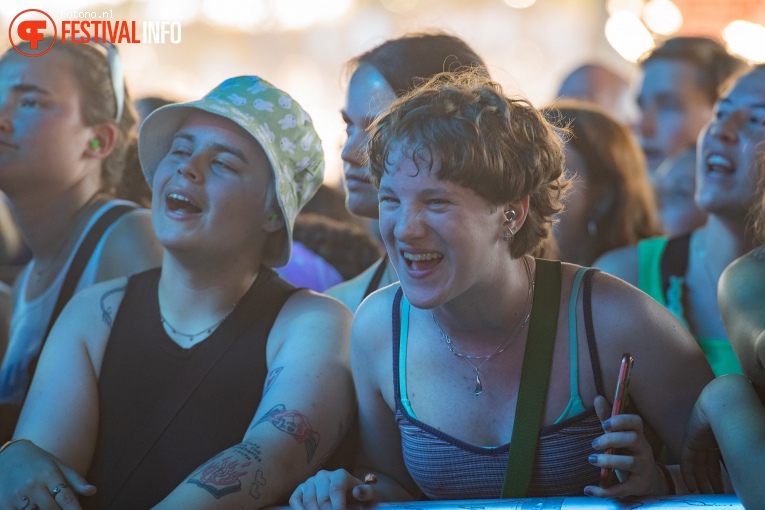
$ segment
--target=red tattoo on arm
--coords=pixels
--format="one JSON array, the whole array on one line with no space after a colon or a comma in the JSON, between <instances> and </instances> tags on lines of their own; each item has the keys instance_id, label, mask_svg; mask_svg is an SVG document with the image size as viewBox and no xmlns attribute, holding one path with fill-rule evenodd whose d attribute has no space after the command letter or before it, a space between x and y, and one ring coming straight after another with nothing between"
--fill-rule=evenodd
<instances>
[{"instance_id":1,"label":"red tattoo on arm","mask_svg":"<svg viewBox=\"0 0 765 510\"><path fill-rule=\"evenodd\" d=\"M280 373L284 367L278 367L268 373L264 386L263 395L265 395L268 391L277 377Z\"/></svg>"},{"instance_id":2,"label":"red tattoo on arm","mask_svg":"<svg viewBox=\"0 0 765 510\"><path fill-rule=\"evenodd\" d=\"M310 423L307 417L297 411L291 410L286 410L284 405L279 404L271 409L268 413L256 422L251 428L255 427L261 423L268 421L278 429L291 435L298 444L304 444L306 449L309 464L318 447L320 437L319 433L312 430Z\"/></svg>"},{"instance_id":3,"label":"red tattoo on arm","mask_svg":"<svg viewBox=\"0 0 765 510\"><path fill-rule=\"evenodd\" d=\"M228 494L241 491L241 481L238 479L247 474L246 470L239 470L249 466L252 462L247 462L240 465L239 461L232 459L231 455L218 460L219 455L211 460L201 471L198 475L192 477L186 482L196 485L205 490L218 499Z\"/></svg>"}]
</instances>

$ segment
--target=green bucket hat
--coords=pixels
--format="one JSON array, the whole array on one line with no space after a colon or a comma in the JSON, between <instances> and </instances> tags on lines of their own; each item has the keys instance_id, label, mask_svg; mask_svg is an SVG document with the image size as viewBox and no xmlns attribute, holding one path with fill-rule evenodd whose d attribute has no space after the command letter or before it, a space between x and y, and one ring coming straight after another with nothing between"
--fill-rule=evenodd
<instances>
[{"instance_id":1,"label":"green bucket hat","mask_svg":"<svg viewBox=\"0 0 765 510\"><path fill-rule=\"evenodd\" d=\"M158 109L146 118L140 129L138 144L139 158L144 175L150 187L159 163L169 151L173 137L190 115L196 111L203 111L228 119L244 129L260 144L271 163L277 200L284 219L286 234L277 260L268 262L274 267L285 266L290 258L295 218L304 205L310 200L323 182L324 162L322 145L310 117L291 96L257 76L240 76L224 81L200 100L186 103L173 104Z\"/></svg>"}]
</instances>

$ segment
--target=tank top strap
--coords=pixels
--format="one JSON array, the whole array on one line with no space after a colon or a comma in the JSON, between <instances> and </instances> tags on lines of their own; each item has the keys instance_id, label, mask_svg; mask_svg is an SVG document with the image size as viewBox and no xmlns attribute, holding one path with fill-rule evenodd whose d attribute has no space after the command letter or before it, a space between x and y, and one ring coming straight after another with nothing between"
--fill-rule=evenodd
<instances>
[{"instance_id":1,"label":"tank top strap","mask_svg":"<svg viewBox=\"0 0 765 510\"><path fill-rule=\"evenodd\" d=\"M369 296L373 292L377 290L380 283L381 282L387 266L388 258L387 253L379 260L378 266L373 275L363 295L362 300Z\"/></svg>"},{"instance_id":2,"label":"tank top strap","mask_svg":"<svg viewBox=\"0 0 765 510\"><path fill-rule=\"evenodd\" d=\"M600 270L596 268L591 268L592 270L585 273L583 281L583 311L584 315L586 336L589 350L592 368L597 394L605 396L602 378L601 366L598 353L593 324L592 313L592 293L593 277Z\"/></svg>"}]
</instances>

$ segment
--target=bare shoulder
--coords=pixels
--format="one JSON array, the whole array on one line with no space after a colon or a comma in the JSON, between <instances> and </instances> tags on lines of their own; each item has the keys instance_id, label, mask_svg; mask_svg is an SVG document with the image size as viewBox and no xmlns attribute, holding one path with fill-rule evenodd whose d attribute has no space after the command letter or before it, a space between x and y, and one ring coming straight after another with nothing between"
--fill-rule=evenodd
<instances>
[{"instance_id":1,"label":"bare shoulder","mask_svg":"<svg viewBox=\"0 0 765 510\"><path fill-rule=\"evenodd\" d=\"M599 349L614 350L614 356L620 356L622 352L641 350L651 354L652 358L663 352L683 352L696 358L701 352L697 343L690 333L665 307L643 292L622 280L606 273L596 273L593 281L592 300L593 322Z\"/></svg>"},{"instance_id":2,"label":"bare shoulder","mask_svg":"<svg viewBox=\"0 0 765 510\"><path fill-rule=\"evenodd\" d=\"M352 350L366 351L370 349L378 352L382 349L389 349L392 327L392 307L396 294L400 288L399 283L393 283L374 292L367 297L359 307L353 319L352 338Z\"/></svg>"},{"instance_id":3,"label":"bare shoulder","mask_svg":"<svg viewBox=\"0 0 765 510\"><path fill-rule=\"evenodd\" d=\"M123 299L127 285L127 276L99 283L84 289L73 296L60 315L51 331L48 343L70 345L79 343L85 345L96 373L100 372L100 363L118 311Z\"/></svg>"},{"instance_id":4,"label":"bare shoulder","mask_svg":"<svg viewBox=\"0 0 765 510\"><path fill-rule=\"evenodd\" d=\"M332 287L325 292L326 295L331 296L337 299L347 306L354 313L362 301L364 293L372 278L374 273L379 265L379 261L374 264L352 279Z\"/></svg>"},{"instance_id":5,"label":"bare shoulder","mask_svg":"<svg viewBox=\"0 0 765 510\"><path fill-rule=\"evenodd\" d=\"M604 272L617 277L635 286L638 286L638 271L639 267L638 252L637 246L627 246L607 252L597 259L593 265Z\"/></svg>"},{"instance_id":6,"label":"bare shoulder","mask_svg":"<svg viewBox=\"0 0 765 510\"><path fill-rule=\"evenodd\" d=\"M286 348L317 353L321 355L347 354L352 315L348 308L336 299L308 290L301 290L294 293L286 302L280 311L269 334L267 357L270 361Z\"/></svg>"},{"instance_id":7,"label":"bare shoulder","mask_svg":"<svg viewBox=\"0 0 765 510\"><path fill-rule=\"evenodd\" d=\"M98 279L101 281L137 273L160 265L162 258L162 247L156 239L153 229L150 210L142 209L137 209L127 213L118 219L108 231L104 240L103 252L99 261Z\"/></svg>"},{"instance_id":8,"label":"bare shoulder","mask_svg":"<svg viewBox=\"0 0 765 510\"><path fill-rule=\"evenodd\" d=\"M765 303L765 246L751 251L733 262L724 270L719 283L719 297L721 309L732 312L756 304L760 307Z\"/></svg>"}]
</instances>

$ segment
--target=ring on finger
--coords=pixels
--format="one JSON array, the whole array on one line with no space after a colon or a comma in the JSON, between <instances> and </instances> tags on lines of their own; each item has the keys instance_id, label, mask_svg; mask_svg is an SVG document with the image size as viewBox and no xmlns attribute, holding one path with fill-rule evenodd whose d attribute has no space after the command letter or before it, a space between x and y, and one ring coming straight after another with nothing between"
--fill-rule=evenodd
<instances>
[{"instance_id":1,"label":"ring on finger","mask_svg":"<svg viewBox=\"0 0 765 510\"><path fill-rule=\"evenodd\" d=\"M21 509L22 510L26 509L29 505L30 502L28 497L25 496L21 498L21 500L23 504L24 505L20 507Z\"/></svg>"},{"instance_id":2,"label":"ring on finger","mask_svg":"<svg viewBox=\"0 0 765 510\"><path fill-rule=\"evenodd\" d=\"M62 483L55 485L50 491L50 492L54 498L65 488L69 486L67 484L62 482Z\"/></svg>"}]
</instances>

